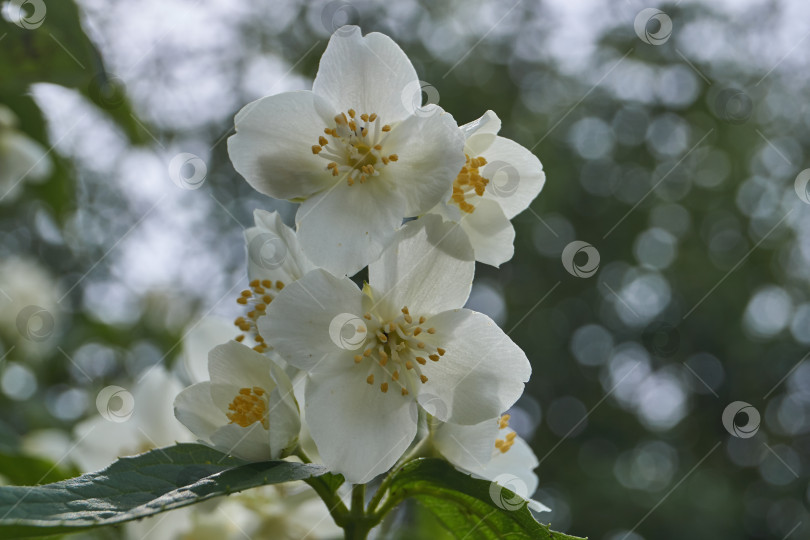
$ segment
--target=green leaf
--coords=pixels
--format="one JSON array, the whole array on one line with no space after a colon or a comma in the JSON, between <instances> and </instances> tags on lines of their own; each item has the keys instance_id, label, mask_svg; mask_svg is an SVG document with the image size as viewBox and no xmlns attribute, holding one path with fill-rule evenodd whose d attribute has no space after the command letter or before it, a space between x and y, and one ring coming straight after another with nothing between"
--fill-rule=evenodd
<instances>
[{"instance_id":1,"label":"green leaf","mask_svg":"<svg viewBox=\"0 0 810 540\"><path fill-rule=\"evenodd\" d=\"M137 456L120 459L102 471L47 485L27 487L10 486L0 487L0 538L43 536L114 524L141 518L258 486L305 479L324 474L327 470L323 466L282 461L247 463L202 445L192 444L180 444L171 447L153 450Z\"/></svg>"},{"instance_id":2,"label":"green leaf","mask_svg":"<svg viewBox=\"0 0 810 540\"><path fill-rule=\"evenodd\" d=\"M43 458L22 454L18 452L8 452L0 451L0 475L8 482L16 485L43 482L57 482L79 474L74 468L61 466Z\"/></svg>"},{"instance_id":3,"label":"green leaf","mask_svg":"<svg viewBox=\"0 0 810 540\"><path fill-rule=\"evenodd\" d=\"M476 540L480 539L493 540L507 537L511 539L558 540L583 540L575 537L552 531L548 527L537 522L525 502L510 490L497 486L492 494L493 482L477 479L458 471L448 463L440 459L424 458L411 461L395 472L390 485L388 507L409 498L414 499L433 514L457 539Z\"/></svg>"},{"instance_id":4,"label":"green leaf","mask_svg":"<svg viewBox=\"0 0 810 540\"><path fill-rule=\"evenodd\" d=\"M41 82L52 83L79 90L82 94L108 114L135 144L147 143L147 136L138 125L122 85L118 79L107 72L98 50L83 30L79 9L73 1L61 0L57 2L48 2L41 13L45 17L37 20L37 24L20 26L0 18L0 38L4 52L0 57L0 101L7 101L28 92L30 84Z\"/></svg>"}]
</instances>

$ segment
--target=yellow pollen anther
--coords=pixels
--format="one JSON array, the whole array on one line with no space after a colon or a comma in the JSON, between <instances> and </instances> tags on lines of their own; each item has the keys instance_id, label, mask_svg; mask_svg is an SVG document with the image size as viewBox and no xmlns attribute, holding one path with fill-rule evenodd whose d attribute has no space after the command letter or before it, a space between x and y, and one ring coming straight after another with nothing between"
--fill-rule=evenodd
<instances>
[{"instance_id":1,"label":"yellow pollen anther","mask_svg":"<svg viewBox=\"0 0 810 540\"><path fill-rule=\"evenodd\" d=\"M363 317L368 320L371 320L372 317L371 316L369 313L365 313Z\"/></svg>"},{"instance_id":2,"label":"yellow pollen anther","mask_svg":"<svg viewBox=\"0 0 810 540\"><path fill-rule=\"evenodd\" d=\"M252 291L248 290L244 290L241 292L241 296L247 298L251 297L253 295Z\"/></svg>"},{"instance_id":3,"label":"yellow pollen anther","mask_svg":"<svg viewBox=\"0 0 810 540\"><path fill-rule=\"evenodd\" d=\"M401 390L401 395L404 396L408 395L408 393L409 393L407 389L403 387Z\"/></svg>"},{"instance_id":4,"label":"yellow pollen anther","mask_svg":"<svg viewBox=\"0 0 810 540\"><path fill-rule=\"evenodd\" d=\"M428 381L428 377L423 374L421 376L420 374L420 379L423 384L427 382Z\"/></svg>"},{"instance_id":5,"label":"yellow pollen anther","mask_svg":"<svg viewBox=\"0 0 810 540\"><path fill-rule=\"evenodd\" d=\"M319 138L319 142L320 146L327 146L328 142L328 141L324 136L320 136Z\"/></svg>"},{"instance_id":6,"label":"yellow pollen anther","mask_svg":"<svg viewBox=\"0 0 810 540\"><path fill-rule=\"evenodd\" d=\"M439 361L440 358L439 355L435 354L432 354L428 357L432 360L435 361Z\"/></svg>"},{"instance_id":7,"label":"yellow pollen anther","mask_svg":"<svg viewBox=\"0 0 810 540\"><path fill-rule=\"evenodd\" d=\"M380 129L384 132L388 132L391 131L391 126L387 124Z\"/></svg>"},{"instance_id":8,"label":"yellow pollen anther","mask_svg":"<svg viewBox=\"0 0 810 540\"><path fill-rule=\"evenodd\" d=\"M422 357L415 357L416 361L421 365L425 365L426 363L426 359Z\"/></svg>"},{"instance_id":9,"label":"yellow pollen anther","mask_svg":"<svg viewBox=\"0 0 810 540\"><path fill-rule=\"evenodd\" d=\"M370 349L366 349L363 353L364 356L367 357L371 356L372 352L372 350Z\"/></svg>"},{"instance_id":10,"label":"yellow pollen anther","mask_svg":"<svg viewBox=\"0 0 810 540\"><path fill-rule=\"evenodd\" d=\"M397 381L399 378L399 373L398 371L394 371L392 375L392 380Z\"/></svg>"},{"instance_id":11,"label":"yellow pollen anther","mask_svg":"<svg viewBox=\"0 0 810 540\"><path fill-rule=\"evenodd\" d=\"M276 288L280 290L282 290L284 287L285 286L283 282L279 280L277 281L276 282Z\"/></svg>"},{"instance_id":12,"label":"yellow pollen anther","mask_svg":"<svg viewBox=\"0 0 810 540\"><path fill-rule=\"evenodd\" d=\"M363 357L362 355L355 355L354 357L354 361L355 363L359 363L362 361Z\"/></svg>"},{"instance_id":13,"label":"yellow pollen anther","mask_svg":"<svg viewBox=\"0 0 810 540\"><path fill-rule=\"evenodd\" d=\"M233 400L228 406L229 411L226 415L230 422L238 425L242 427L247 427L251 425L255 422L260 422L265 429L269 429L267 402L263 397L265 392L261 387L255 387L249 388L245 387L240 389L238 393Z\"/></svg>"},{"instance_id":14,"label":"yellow pollen anther","mask_svg":"<svg viewBox=\"0 0 810 540\"><path fill-rule=\"evenodd\" d=\"M401 312L406 315L409 314L409 310L408 310L407 306L406 306L401 309Z\"/></svg>"},{"instance_id":15,"label":"yellow pollen anther","mask_svg":"<svg viewBox=\"0 0 810 540\"><path fill-rule=\"evenodd\" d=\"M377 119L377 115L376 113L372 113L369 117L368 121L373 122Z\"/></svg>"},{"instance_id":16,"label":"yellow pollen anther","mask_svg":"<svg viewBox=\"0 0 810 540\"><path fill-rule=\"evenodd\" d=\"M355 110L350 108L348 111L349 115L352 119L354 119L356 114Z\"/></svg>"},{"instance_id":17,"label":"yellow pollen anther","mask_svg":"<svg viewBox=\"0 0 810 540\"><path fill-rule=\"evenodd\" d=\"M427 330L427 332L430 334L435 334L436 331L435 328L432 327Z\"/></svg>"},{"instance_id":18,"label":"yellow pollen anther","mask_svg":"<svg viewBox=\"0 0 810 540\"><path fill-rule=\"evenodd\" d=\"M312 153L316 155L320 153L323 149L322 147L317 145L314 145L310 148L312 149Z\"/></svg>"},{"instance_id":19,"label":"yellow pollen anther","mask_svg":"<svg viewBox=\"0 0 810 540\"><path fill-rule=\"evenodd\" d=\"M414 337L419 335L422 331L421 327L416 327L414 330L413 335Z\"/></svg>"},{"instance_id":20,"label":"yellow pollen anther","mask_svg":"<svg viewBox=\"0 0 810 540\"><path fill-rule=\"evenodd\" d=\"M407 370L410 370L414 368L413 364L409 359L405 364Z\"/></svg>"},{"instance_id":21,"label":"yellow pollen anther","mask_svg":"<svg viewBox=\"0 0 810 540\"><path fill-rule=\"evenodd\" d=\"M250 287L256 287L260 286L260 280L256 279L249 282Z\"/></svg>"},{"instance_id":22,"label":"yellow pollen anther","mask_svg":"<svg viewBox=\"0 0 810 540\"><path fill-rule=\"evenodd\" d=\"M238 342L242 342L245 338L245 336L243 335L239 335L234 339Z\"/></svg>"},{"instance_id":23,"label":"yellow pollen anther","mask_svg":"<svg viewBox=\"0 0 810 540\"><path fill-rule=\"evenodd\" d=\"M361 120L365 121L363 122L368 122L369 120L369 115L365 113L364 113L360 115Z\"/></svg>"},{"instance_id":24,"label":"yellow pollen anther","mask_svg":"<svg viewBox=\"0 0 810 540\"><path fill-rule=\"evenodd\" d=\"M268 280L262 280L261 283L262 286L268 288L272 288L272 281Z\"/></svg>"},{"instance_id":25,"label":"yellow pollen anther","mask_svg":"<svg viewBox=\"0 0 810 540\"><path fill-rule=\"evenodd\" d=\"M394 162L398 161L398 155L396 154L392 154L388 156L388 157L390 161L394 161Z\"/></svg>"},{"instance_id":26,"label":"yellow pollen anther","mask_svg":"<svg viewBox=\"0 0 810 540\"><path fill-rule=\"evenodd\" d=\"M446 353L446 350L440 347L437 347L437 351L441 357L442 356Z\"/></svg>"},{"instance_id":27,"label":"yellow pollen anther","mask_svg":"<svg viewBox=\"0 0 810 540\"><path fill-rule=\"evenodd\" d=\"M388 390L388 384L387 382L383 382L380 386L380 390L384 393L386 393Z\"/></svg>"},{"instance_id":28,"label":"yellow pollen anther","mask_svg":"<svg viewBox=\"0 0 810 540\"><path fill-rule=\"evenodd\" d=\"M506 435L506 441L509 442L513 441L516 437L516 432L511 432Z\"/></svg>"},{"instance_id":29,"label":"yellow pollen anther","mask_svg":"<svg viewBox=\"0 0 810 540\"><path fill-rule=\"evenodd\" d=\"M510 418L511 417L509 414L505 414L500 418L499 423L499 429L503 429L507 427L508 427Z\"/></svg>"},{"instance_id":30,"label":"yellow pollen anther","mask_svg":"<svg viewBox=\"0 0 810 540\"><path fill-rule=\"evenodd\" d=\"M419 324L424 324L424 323L426 320L424 316L420 316L419 320Z\"/></svg>"},{"instance_id":31,"label":"yellow pollen anther","mask_svg":"<svg viewBox=\"0 0 810 540\"><path fill-rule=\"evenodd\" d=\"M367 377L366 382L370 385L374 383L374 376L375 375L371 374Z\"/></svg>"},{"instance_id":32,"label":"yellow pollen anther","mask_svg":"<svg viewBox=\"0 0 810 540\"><path fill-rule=\"evenodd\" d=\"M425 344L422 342L418 342L417 345L417 347L421 349L425 348Z\"/></svg>"},{"instance_id":33,"label":"yellow pollen anther","mask_svg":"<svg viewBox=\"0 0 810 540\"><path fill-rule=\"evenodd\" d=\"M384 334L378 331L376 334L380 342L386 343L388 340L387 336Z\"/></svg>"},{"instance_id":34,"label":"yellow pollen anther","mask_svg":"<svg viewBox=\"0 0 810 540\"><path fill-rule=\"evenodd\" d=\"M264 304L257 304L255 307L257 311L258 311L262 312L266 310L266 305Z\"/></svg>"},{"instance_id":35,"label":"yellow pollen anther","mask_svg":"<svg viewBox=\"0 0 810 540\"><path fill-rule=\"evenodd\" d=\"M247 298L243 297L239 297L238 299L237 297L237 303L242 304L240 305L245 305L249 302L247 302Z\"/></svg>"}]
</instances>

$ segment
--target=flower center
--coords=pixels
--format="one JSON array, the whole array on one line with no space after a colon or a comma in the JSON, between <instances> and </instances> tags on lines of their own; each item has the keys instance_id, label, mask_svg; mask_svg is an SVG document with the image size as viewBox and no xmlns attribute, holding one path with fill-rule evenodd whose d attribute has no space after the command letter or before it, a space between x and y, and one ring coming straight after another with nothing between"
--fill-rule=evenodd
<instances>
[{"instance_id":1,"label":"flower center","mask_svg":"<svg viewBox=\"0 0 810 540\"><path fill-rule=\"evenodd\" d=\"M260 422L265 429L269 429L268 410L266 392L261 387L254 387L250 388L241 388L228 407L229 412L225 414L230 421L242 427L247 427L251 425L255 422Z\"/></svg>"},{"instance_id":2,"label":"flower center","mask_svg":"<svg viewBox=\"0 0 810 540\"><path fill-rule=\"evenodd\" d=\"M241 334L235 338L237 342L242 342L246 336L251 336L256 345L252 348L261 354L270 348L258 331L257 320L265 314L267 306L284 287L284 283L280 281L262 280L254 280L249 283L250 289L243 290L236 301L239 305L246 306L249 311L243 316L237 318L233 323L245 334Z\"/></svg>"},{"instance_id":3,"label":"flower center","mask_svg":"<svg viewBox=\"0 0 810 540\"><path fill-rule=\"evenodd\" d=\"M348 114L340 113L334 117L334 127L324 128L324 135L319 137L318 144L312 146L312 153L328 161L326 169L331 171L332 176L345 178L350 187L356 182L363 183L370 178L380 175L382 168L398 160L397 154L383 154L384 142L392 128L389 124L382 125L376 113L358 115L354 109L349 109Z\"/></svg>"},{"instance_id":4,"label":"flower center","mask_svg":"<svg viewBox=\"0 0 810 540\"><path fill-rule=\"evenodd\" d=\"M462 212L471 213L475 210L475 206L467 201L468 198L473 198L477 196L483 196L489 180L480 175L479 168L487 164L486 159L480 156L473 158L465 154L466 158L466 163L461 169L453 184L451 201L458 205Z\"/></svg>"},{"instance_id":5,"label":"flower center","mask_svg":"<svg viewBox=\"0 0 810 540\"><path fill-rule=\"evenodd\" d=\"M370 313L364 315L365 319L377 327L376 331L369 331L363 353L354 356L354 362L358 366L366 368L366 382L370 385L379 384L380 392L387 393L390 387L399 388L399 392L403 397L418 391L419 385L427 382L428 378L423 372L429 360L437 363L447 350L430 343L435 340L436 329L432 327L426 328L422 326L427 320L424 316L412 317L407 307L403 307L400 315L390 321L384 321L379 317Z\"/></svg>"},{"instance_id":6,"label":"flower center","mask_svg":"<svg viewBox=\"0 0 810 540\"><path fill-rule=\"evenodd\" d=\"M500 451L502 453L506 453L512 446L517 435L516 432L513 431L506 434L505 438L501 439L496 439L495 446L496 451ZM499 429L503 430L508 427L510 416L509 414L504 414L499 421Z\"/></svg>"}]
</instances>

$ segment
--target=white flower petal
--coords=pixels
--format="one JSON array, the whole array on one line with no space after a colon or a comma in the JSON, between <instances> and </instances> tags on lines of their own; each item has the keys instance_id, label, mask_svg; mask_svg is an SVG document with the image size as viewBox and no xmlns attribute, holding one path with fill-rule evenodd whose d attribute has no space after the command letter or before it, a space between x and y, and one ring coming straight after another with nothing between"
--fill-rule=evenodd
<instances>
[{"instance_id":1,"label":"white flower petal","mask_svg":"<svg viewBox=\"0 0 810 540\"><path fill-rule=\"evenodd\" d=\"M406 305L415 315L428 315L463 306L469 297L475 269L473 251L462 229L457 224L446 223L437 215L427 215L405 225L397 234L394 240L383 253L380 259L369 265L369 281L378 296L375 301L382 300L397 311Z\"/></svg>"},{"instance_id":2,"label":"white flower petal","mask_svg":"<svg viewBox=\"0 0 810 540\"><path fill-rule=\"evenodd\" d=\"M472 425L463 425L448 423L442 423L435 431L433 435L433 442L441 454L454 466L470 471L478 469L483 469L492 457L495 441L499 432L498 418L491 419Z\"/></svg>"},{"instance_id":3,"label":"white flower petal","mask_svg":"<svg viewBox=\"0 0 810 540\"><path fill-rule=\"evenodd\" d=\"M519 398L531 373L531 367L524 353L488 316L465 309L459 309L441 313L429 319L425 325L433 326L437 329L435 341L441 340L441 346L446 349L446 354L425 372L429 379L419 396L420 404L423 397L440 396L444 403L445 418L439 420L469 425L494 417L510 407Z\"/></svg>"},{"instance_id":4,"label":"white flower petal","mask_svg":"<svg viewBox=\"0 0 810 540\"><path fill-rule=\"evenodd\" d=\"M248 274L249 280L270 280L274 282L279 280L287 284L300 278L309 271L316 268L304 253L294 231L283 223L278 212L269 212L258 209L253 212L256 226L244 230L248 255Z\"/></svg>"},{"instance_id":5,"label":"white flower petal","mask_svg":"<svg viewBox=\"0 0 810 540\"><path fill-rule=\"evenodd\" d=\"M463 213L459 223L467 235L475 253L475 260L497 267L511 259L514 253L514 246L515 230L498 203L493 200L481 198L475 206L475 210L471 213Z\"/></svg>"},{"instance_id":6,"label":"white flower petal","mask_svg":"<svg viewBox=\"0 0 810 540\"><path fill-rule=\"evenodd\" d=\"M370 33L363 38L360 28L353 26L344 26L333 34L323 55L313 86L313 92L323 97L339 111L344 112L353 107L359 113L377 113L385 124L401 120L412 112L414 96L421 96L421 90L416 73L409 59L397 44L387 36L379 33Z\"/></svg>"},{"instance_id":7,"label":"white flower petal","mask_svg":"<svg viewBox=\"0 0 810 540\"><path fill-rule=\"evenodd\" d=\"M394 127L385 143L385 151L398 154L398 161L387 166L384 172L398 175L394 187L405 196L407 203L404 215L410 217L421 215L439 203L449 198L453 183L465 161L463 150L464 146L464 137L450 114L444 112L437 107L433 107L430 112L409 117Z\"/></svg>"},{"instance_id":8,"label":"white flower petal","mask_svg":"<svg viewBox=\"0 0 810 540\"><path fill-rule=\"evenodd\" d=\"M189 379L193 383L209 380L208 367L208 352L216 346L227 342L237 335L238 331L232 322L218 317L209 316L201 319L189 329L183 337L183 358L185 371Z\"/></svg>"},{"instance_id":9,"label":"white flower petal","mask_svg":"<svg viewBox=\"0 0 810 540\"><path fill-rule=\"evenodd\" d=\"M377 258L393 236L403 219L405 200L381 178L375 177L363 184L348 185L343 180L333 188L308 199L299 208L296 217L298 228L298 238L310 260L315 264L337 275L352 275Z\"/></svg>"},{"instance_id":10,"label":"white flower petal","mask_svg":"<svg viewBox=\"0 0 810 540\"><path fill-rule=\"evenodd\" d=\"M468 139L475 135L497 135L501 128L501 121L495 112L491 110L487 110L481 117L473 121L463 125L460 128Z\"/></svg>"},{"instance_id":11,"label":"white flower petal","mask_svg":"<svg viewBox=\"0 0 810 540\"><path fill-rule=\"evenodd\" d=\"M312 146L317 144L324 128L333 122L329 107L310 91L295 91L264 97L245 106L235 117L236 134L228 138L228 152L234 167L248 182L257 191L276 198L287 199L306 197L335 183L326 168L327 161L312 153Z\"/></svg>"},{"instance_id":12,"label":"white flower petal","mask_svg":"<svg viewBox=\"0 0 810 540\"><path fill-rule=\"evenodd\" d=\"M489 480L494 480L499 477L506 475L516 476L526 487L525 493L531 498L538 486L538 477L533 471L539 463L537 458L528 443L518 436L514 440L512 445L507 452L496 451L484 467L467 469L471 472ZM514 430L506 429L499 434L500 439Z\"/></svg>"},{"instance_id":13,"label":"white flower petal","mask_svg":"<svg viewBox=\"0 0 810 540\"><path fill-rule=\"evenodd\" d=\"M199 438L206 442L211 443L211 437L218 428L229 421L222 410L214 405L211 396L210 382L200 382L184 389L176 397L174 403L174 412L177 419Z\"/></svg>"},{"instance_id":14,"label":"white flower petal","mask_svg":"<svg viewBox=\"0 0 810 540\"><path fill-rule=\"evenodd\" d=\"M245 427L234 424L228 424L221 427L210 437L214 447L221 451L238 458L254 462L273 459L268 438L268 432L257 422Z\"/></svg>"},{"instance_id":15,"label":"white flower petal","mask_svg":"<svg viewBox=\"0 0 810 540\"><path fill-rule=\"evenodd\" d=\"M492 144L482 155L487 160L487 164L480 170L482 175L490 180L485 191L484 197L494 200L502 207L507 218L511 219L528 207L541 191L545 182L545 174L538 158L528 150L514 141L498 136Z\"/></svg>"},{"instance_id":16,"label":"white flower petal","mask_svg":"<svg viewBox=\"0 0 810 540\"><path fill-rule=\"evenodd\" d=\"M135 431L141 437L146 439L144 443L151 447L159 447L166 446L179 442L185 442L193 440L190 433L173 415L173 406L174 398L182 391L182 386L175 376L168 372L161 366L156 366L148 370L133 388L132 393L135 406L132 417L129 421L135 424Z\"/></svg>"},{"instance_id":17,"label":"white flower petal","mask_svg":"<svg viewBox=\"0 0 810 540\"><path fill-rule=\"evenodd\" d=\"M277 386L270 394L268 403L269 411L269 442L273 459L279 457L287 451L292 450L292 446L297 442L301 429L301 421L298 406L296 402L292 382L281 367L271 363L270 373Z\"/></svg>"},{"instance_id":18,"label":"white flower petal","mask_svg":"<svg viewBox=\"0 0 810 540\"><path fill-rule=\"evenodd\" d=\"M311 376L306 389L306 416L312 436L326 465L333 471L343 474L349 483L365 483L389 469L409 446L416 433L417 426L413 401L394 392L382 393L377 385L367 385L363 377L351 368L328 374Z\"/></svg>"},{"instance_id":19,"label":"white flower petal","mask_svg":"<svg viewBox=\"0 0 810 540\"><path fill-rule=\"evenodd\" d=\"M362 293L349 278L337 278L323 270L314 270L286 287L267 308L266 315L258 320L260 333L272 344L277 352L290 364L300 369L314 372L347 362L351 365L355 349L341 348L340 327L335 335L334 321L339 320L338 316L353 317L357 322L362 321ZM353 322L347 319L346 324Z\"/></svg>"},{"instance_id":20,"label":"white flower petal","mask_svg":"<svg viewBox=\"0 0 810 540\"><path fill-rule=\"evenodd\" d=\"M227 410L228 404L232 402L240 388L246 388L259 387L268 392L272 391L276 386L275 382L270 376L271 359L244 345L233 340L212 349L209 354L209 370L211 381L211 389L213 402L222 410Z\"/></svg>"}]
</instances>

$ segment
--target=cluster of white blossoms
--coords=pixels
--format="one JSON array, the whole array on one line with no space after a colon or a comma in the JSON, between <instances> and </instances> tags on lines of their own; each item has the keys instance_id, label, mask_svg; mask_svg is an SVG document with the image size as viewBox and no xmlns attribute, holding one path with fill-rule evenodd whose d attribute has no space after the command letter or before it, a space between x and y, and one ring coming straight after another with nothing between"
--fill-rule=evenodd
<instances>
[{"instance_id":1,"label":"cluster of white blossoms","mask_svg":"<svg viewBox=\"0 0 810 540\"><path fill-rule=\"evenodd\" d=\"M497 136L501 122L491 110L475 122L459 127L452 116L437 106L414 106L421 90L417 74L404 52L388 37L374 32L363 37L358 27L344 27L332 35L311 90L267 96L244 107L235 118L236 132L227 143L234 168L260 193L299 203L295 230L283 224L278 214L256 210L254 227L246 231L249 286L236 300L245 312L235 322L239 335L209 351L210 379L183 390L175 401L175 415L203 442L240 458L258 460L285 458L312 439L320 461L351 483L362 484L391 469L411 449L443 456L460 470L495 481L505 475L520 478L531 495L537 485L536 459L528 445L508 425L508 411L521 395L532 371L525 353L487 316L464 308L472 286L476 261L497 266L512 258L514 230L509 220L529 206L546 180L539 160L516 142ZM366 267L368 276L361 287L358 273Z\"/></svg>"}]
</instances>

